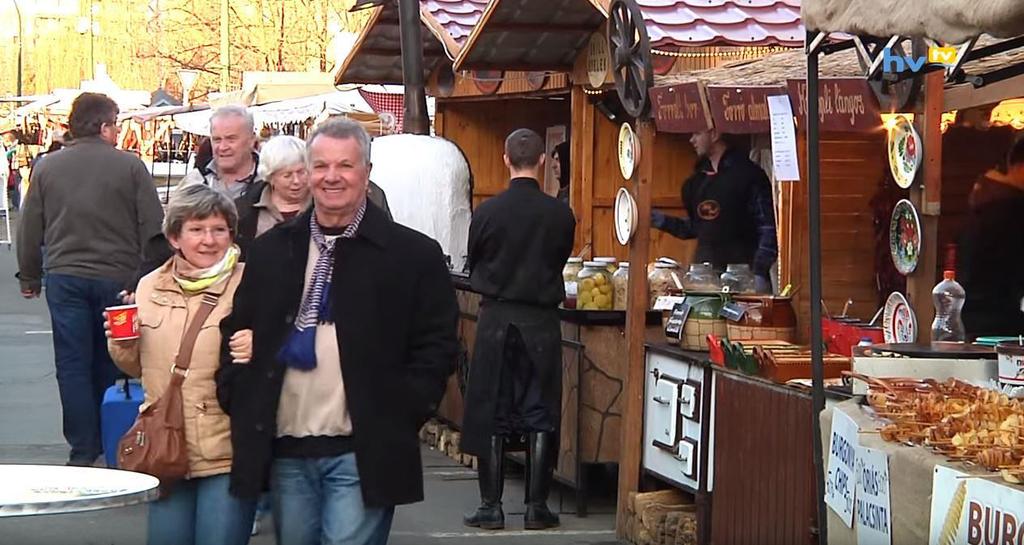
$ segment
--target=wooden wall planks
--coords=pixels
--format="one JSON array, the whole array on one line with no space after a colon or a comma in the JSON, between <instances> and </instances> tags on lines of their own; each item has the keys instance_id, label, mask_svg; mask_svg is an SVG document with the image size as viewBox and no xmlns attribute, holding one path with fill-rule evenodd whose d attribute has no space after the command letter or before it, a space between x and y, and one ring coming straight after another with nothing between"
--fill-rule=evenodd
<instances>
[{"instance_id":1,"label":"wooden wall planks","mask_svg":"<svg viewBox=\"0 0 1024 545\"><path fill-rule=\"evenodd\" d=\"M613 206L615 196L619 188L628 184L622 177L617 160L618 137L620 125L611 121L588 103L585 107L592 111L594 131L593 147L589 150L581 149L581 153L589 154L589 160L592 165L593 187L593 197L589 204L584 204L585 210L590 209L593 220L588 240L593 242L593 255L612 255L622 260L626 258L629 249L618 244L614 236ZM641 156L653 152L654 164L652 187L652 207L671 215L683 216L681 189L683 182L692 172L696 157L687 135L659 133L653 150L641 150ZM654 229L651 233L650 254L652 258L666 256L688 263L695 247L695 242L681 240Z\"/></svg>"},{"instance_id":2,"label":"wooden wall planks","mask_svg":"<svg viewBox=\"0 0 1024 545\"><path fill-rule=\"evenodd\" d=\"M885 133L823 133L821 142L822 238L823 296L826 307L835 314L839 314L848 298L854 300L849 314L869 320L877 309L877 292L874 265L875 242L871 199L888 173ZM802 343L809 338L810 303L807 298L809 268L807 200L807 184L802 181L790 189L786 183L783 192L783 230L780 234L780 256L788 256L789 282L799 289L794 301L801 327L799 332ZM806 134L798 133L798 142L802 178L806 181Z\"/></svg>"},{"instance_id":3,"label":"wooden wall planks","mask_svg":"<svg viewBox=\"0 0 1024 545\"><path fill-rule=\"evenodd\" d=\"M504 99L485 102L455 102L439 100L437 107L441 121L435 129L438 134L456 143L466 155L474 176L473 207L487 198L503 191L507 186L509 175L502 159L505 139L511 131L523 127L532 129L543 137L547 127L557 125L570 125L570 106L568 98L563 96L560 100L550 98L528 99Z\"/></svg>"},{"instance_id":4,"label":"wooden wall planks","mask_svg":"<svg viewBox=\"0 0 1024 545\"><path fill-rule=\"evenodd\" d=\"M813 436L810 398L757 380L716 372L714 475L711 516L711 542L734 545L780 543L797 545L817 543L812 531L816 524L815 484L811 447Z\"/></svg>"}]
</instances>

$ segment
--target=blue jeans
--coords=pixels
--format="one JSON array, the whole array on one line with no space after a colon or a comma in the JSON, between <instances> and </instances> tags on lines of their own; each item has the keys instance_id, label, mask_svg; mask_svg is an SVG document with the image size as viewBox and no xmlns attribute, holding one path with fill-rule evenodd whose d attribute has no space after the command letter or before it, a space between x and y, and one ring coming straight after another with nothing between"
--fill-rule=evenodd
<instances>
[{"instance_id":1,"label":"blue jeans","mask_svg":"<svg viewBox=\"0 0 1024 545\"><path fill-rule=\"evenodd\" d=\"M276 459L272 466L272 488L275 528L278 545L386 545L390 531L395 507L379 508L367 508L363 503L355 454L351 453L336 457L302 459L298 458Z\"/></svg>"},{"instance_id":2,"label":"blue jeans","mask_svg":"<svg viewBox=\"0 0 1024 545\"><path fill-rule=\"evenodd\" d=\"M48 273L44 278L46 299L51 317L56 373L63 413L63 434L71 448L70 461L91 464L103 453L100 424L100 408L105 390L112 385L120 374L110 358L104 333L102 312L106 307L120 303L117 296L123 287L121 283L113 280L87 278L69 275Z\"/></svg>"},{"instance_id":3,"label":"blue jeans","mask_svg":"<svg viewBox=\"0 0 1024 545\"><path fill-rule=\"evenodd\" d=\"M255 511L255 500L238 499L229 493L229 473L214 476L191 479L180 482L173 487L169 496L149 505L147 539L147 545L245 545L249 542Z\"/></svg>"}]
</instances>

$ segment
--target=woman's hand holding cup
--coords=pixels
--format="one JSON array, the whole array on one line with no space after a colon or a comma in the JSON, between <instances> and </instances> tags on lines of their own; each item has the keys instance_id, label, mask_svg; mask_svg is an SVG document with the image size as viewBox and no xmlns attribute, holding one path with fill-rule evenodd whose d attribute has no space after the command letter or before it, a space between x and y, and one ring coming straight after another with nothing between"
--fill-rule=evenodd
<instances>
[{"instance_id":1,"label":"woman's hand holding cup","mask_svg":"<svg viewBox=\"0 0 1024 545\"><path fill-rule=\"evenodd\" d=\"M119 306L107 307L104 312L104 327L105 333L108 338L117 342L137 339L139 335L138 307L135 305L121 305Z\"/></svg>"}]
</instances>

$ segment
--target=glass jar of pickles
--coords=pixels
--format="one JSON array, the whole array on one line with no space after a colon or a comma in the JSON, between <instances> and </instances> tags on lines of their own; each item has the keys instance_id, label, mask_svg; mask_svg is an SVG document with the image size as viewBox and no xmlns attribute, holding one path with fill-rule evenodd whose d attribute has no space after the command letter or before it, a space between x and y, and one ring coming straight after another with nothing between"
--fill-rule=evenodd
<instances>
[{"instance_id":1,"label":"glass jar of pickles","mask_svg":"<svg viewBox=\"0 0 1024 545\"><path fill-rule=\"evenodd\" d=\"M584 266L577 277L578 292L577 299L577 308L584 310L612 310L614 306L614 288L612 282L612 276L609 272L606 264L594 261L584 262Z\"/></svg>"},{"instance_id":2,"label":"glass jar of pickles","mask_svg":"<svg viewBox=\"0 0 1024 545\"><path fill-rule=\"evenodd\" d=\"M564 285L565 296L564 307L570 309L576 309L578 288L577 285L577 276L583 267L583 259L578 257L570 257L564 267L562 272Z\"/></svg>"},{"instance_id":3,"label":"glass jar of pickles","mask_svg":"<svg viewBox=\"0 0 1024 545\"><path fill-rule=\"evenodd\" d=\"M621 262L619 267L612 276L613 291L614 295L613 300L613 310L627 310L628 285L630 268L628 262Z\"/></svg>"},{"instance_id":4,"label":"glass jar of pickles","mask_svg":"<svg viewBox=\"0 0 1024 545\"><path fill-rule=\"evenodd\" d=\"M606 265L608 270L610 274L614 274L618 267L618 263L617 258L613 257L596 257L592 261Z\"/></svg>"}]
</instances>

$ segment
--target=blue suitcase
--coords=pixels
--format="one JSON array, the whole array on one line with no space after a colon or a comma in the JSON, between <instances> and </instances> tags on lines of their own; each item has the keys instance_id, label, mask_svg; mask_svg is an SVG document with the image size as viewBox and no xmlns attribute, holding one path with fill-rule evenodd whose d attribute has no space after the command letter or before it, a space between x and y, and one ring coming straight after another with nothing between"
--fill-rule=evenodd
<instances>
[{"instance_id":1,"label":"blue suitcase","mask_svg":"<svg viewBox=\"0 0 1024 545\"><path fill-rule=\"evenodd\" d=\"M120 439L134 423L144 398L142 385L135 381L125 379L115 383L106 390L101 407L101 426L102 440L106 463L108 467L113 468L117 467L117 445Z\"/></svg>"}]
</instances>

